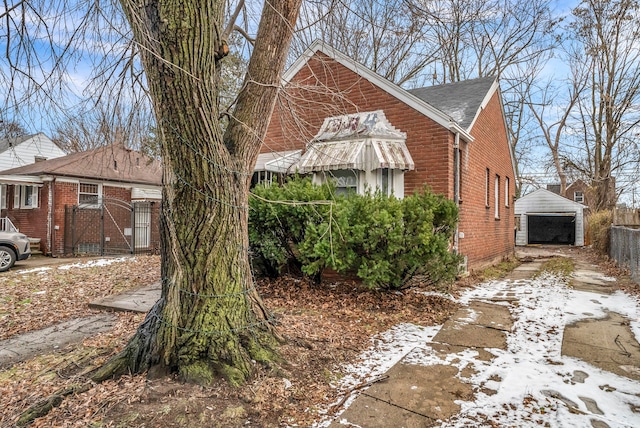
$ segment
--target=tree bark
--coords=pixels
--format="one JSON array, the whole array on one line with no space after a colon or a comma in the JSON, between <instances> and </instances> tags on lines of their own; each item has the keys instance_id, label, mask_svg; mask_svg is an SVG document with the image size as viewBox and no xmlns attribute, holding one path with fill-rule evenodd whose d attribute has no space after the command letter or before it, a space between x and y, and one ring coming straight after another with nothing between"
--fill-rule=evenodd
<instances>
[{"instance_id":1,"label":"tree bark","mask_svg":"<svg viewBox=\"0 0 640 428\"><path fill-rule=\"evenodd\" d=\"M162 296L125 349L93 376L94 381L129 371L138 372L154 368L178 372L185 381L207 384L220 374L234 384L243 383L252 373L252 360L268 364L278 357L274 347L277 343L272 321L254 286L248 255L248 193L252 170L274 106L280 79L301 0L273 0L265 4L246 78L225 133L219 120L218 89L220 75L219 64L226 42L223 38L224 1L120 0L139 45L159 128L164 166L162 216Z\"/></svg>"}]
</instances>

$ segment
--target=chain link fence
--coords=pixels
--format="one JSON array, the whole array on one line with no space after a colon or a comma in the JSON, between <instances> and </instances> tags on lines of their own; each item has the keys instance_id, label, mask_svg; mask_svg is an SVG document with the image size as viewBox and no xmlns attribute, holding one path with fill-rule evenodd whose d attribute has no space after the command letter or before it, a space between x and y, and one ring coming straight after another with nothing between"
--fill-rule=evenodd
<instances>
[{"instance_id":1,"label":"chain link fence","mask_svg":"<svg viewBox=\"0 0 640 428\"><path fill-rule=\"evenodd\" d=\"M622 226L612 226L610 230L610 257L615 260L618 266L628 268L632 279L635 283L640 283L640 229L636 229Z\"/></svg>"}]
</instances>

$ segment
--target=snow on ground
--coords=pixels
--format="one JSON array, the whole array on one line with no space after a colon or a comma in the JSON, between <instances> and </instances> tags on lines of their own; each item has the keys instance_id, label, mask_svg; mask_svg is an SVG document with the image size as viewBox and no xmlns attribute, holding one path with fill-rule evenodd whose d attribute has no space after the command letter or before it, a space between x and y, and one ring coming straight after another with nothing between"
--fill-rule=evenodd
<instances>
[{"instance_id":1,"label":"snow on ground","mask_svg":"<svg viewBox=\"0 0 640 428\"><path fill-rule=\"evenodd\" d=\"M348 368L350 375L344 378L338 387L344 390L381 375L406 356L405 361L414 364L453 364L460 368L470 365L475 368L476 374L465 380L482 389L473 402L459 401L461 413L442 427L483 426L508 426L593 427L592 421L602 421L610 427L640 427L640 382L606 372L577 359L560 355L564 327L579 320L605 317L607 311L616 312L628 318L636 339L640 338L640 301L620 291L609 296L572 290L560 277L544 275L535 279L512 281L492 281L481 284L461 297L459 301L463 304L476 299L486 299L511 292L519 299L519 305L509 305L515 324L507 339L507 350L491 349L496 358L488 362L475 360L477 353L471 350L448 355L443 362L428 346L440 327L422 327L410 324L400 324L375 338L372 347L361 356L361 362ZM592 399L603 414L599 414L593 406L587 407ZM486 395L487 389L496 390L494 395ZM327 426L330 421L325 421L318 426ZM344 404L348 407L353 397ZM569 411L568 405L578 410Z\"/></svg>"},{"instance_id":2,"label":"snow on ground","mask_svg":"<svg viewBox=\"0 0 640 428\"><path fill-rule=\"evenodd\" d=\"M40 273L54 269L67 270L74 268L85 268L102 266L106 266L114 263L118 263L131 260L133 259L130 257L120 257L118 258L104 258L68 264L61 265L52 267L53 266L46 266L29 269L21 270L20 271L21 274Z\"/></svg>"}]
</instances>

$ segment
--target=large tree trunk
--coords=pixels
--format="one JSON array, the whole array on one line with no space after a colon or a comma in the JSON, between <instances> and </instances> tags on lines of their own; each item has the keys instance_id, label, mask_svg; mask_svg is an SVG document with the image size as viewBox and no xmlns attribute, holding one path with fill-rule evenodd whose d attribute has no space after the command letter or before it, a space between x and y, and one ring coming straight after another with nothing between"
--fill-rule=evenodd
<instances>
[{"instance_id":1,"label":"large tree trunk","mask_svg":"<svg viewBox=\"0 0 640 428\"><path fill-rule=\"evenodd\" d=\"M156 367L178 372L185 380L207 384L219 373L235 384L243 382L252 373L251 360L268 363L275 358L275 336L269 316L254 286L248 255L248 189L253 167L274 106L281 75L301 0L274 0L266 2L244 86L224 134L220 124L218 100L219 61L225 53L226 44L222 37L225 0L189 0L121 1L134 32L134 38L139 44L161 135L164 166L164 188L162 210L162 296L125 350L94 376L94 381L129 371L138 372Z\"/></svg>"}]
</instances>

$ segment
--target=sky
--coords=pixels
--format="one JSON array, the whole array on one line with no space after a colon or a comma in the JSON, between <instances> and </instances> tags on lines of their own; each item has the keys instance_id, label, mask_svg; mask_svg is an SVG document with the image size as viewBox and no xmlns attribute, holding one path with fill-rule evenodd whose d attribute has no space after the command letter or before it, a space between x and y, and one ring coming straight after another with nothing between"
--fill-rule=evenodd
<instances>
[{"instance_id":1,"label":"sky","mask_svg":"<svg viewBox=\"0 0 640 428\"><path fill-rule=\"evenodd\" d=\"M13 98L0 105L0 115L7 119L14 117L24 125L30 133L43 132L51 137L55 135L56 128L83 117L90 121L95 121L95 117L87 116L88 106L82 102L92 90L115 87L115 83L122 74L128 74L131 70L121 67L114 66L116 60L126 51L121 38L127 35L128 30L125 24L119 21L111 25L104 18L96 22L87 21L82 18L88 6L79 6L63 17L52 12L40 22L31 14L30 24L40 36L33 39L34 51L43 51L45 45L42 41L42 36L49 30L48 23L64 24L53 35L56 40L61 41L73 34L77 37L84 38L79 50L66 63L66 84L56 86L52 81L43 82L41 78L38 83L56 90L51 97L40 92L36 100L28 104L21 98ZM542 163L538 162L528 166L522 166L522 171L542 183L557 181L554 172L542 167ZM544 69L544 74L558 81L568 74L568 68L556 57L551 59ZM558 18L570 15L571 11L579 2L578 0L554 0L553 5L555 14ZM111 85L104 85L98 82L89 85L90 80L105 63L111 65ZM30 70L37 75L41 75L53 67L53 58L49 57L46 61L32 63ZM261 2L249 1L248 21L249 28L257 26L258 7L255 6ZM618 184L637 186L640 196L640 186L637 182L637 177L622 174L618 178ZM548 150L541 146L532 149L532 158L543 159L547 157ZM622 196L622 201L629 204L636 199L630 191ZM2 37L4 27L0 23L0 51L6 44L6 38ZM6 81L0 87L0 100L6 99L2 89L7 87ZM0 62L0 72L8 73L7 64ZM64 46L60 42L56 49L58 54L64 51ZM131 106L132 101L127 94L124 105ZM143 110L129 107L130 111L124 115ZM92 5L94 2L79 2L78 5ZM75 35L76 25L80 27L81 33ZM96 30L105 38L96 38ZM18 94L31 89L23 88ZM114 15L107 10L107 17ZM91 99L95 101L99 98L94 95ZM17 106L21 110L16 113Z\"/></svg>"},{"instance_id":2,"label":"sky","mask_svg":"<svg viewBox=\"0 0 640 428\"><path fill-rule=\"evenodd\" d=\"M455 300L466 305L472 300L485 300L509 290L516 293L520 304L508 306L515 323L507 338L507 350L488 349L495 357L489 362L477 360L477 351L471 350L450 354L445 358L438 357L430 346L430 342L442 326L423 327L412 324L400 324L373 338L371 347L359 357L359 363L346 367L347 374L335 387L343 391L384 374L399 361L417 365L452 365L461 370L466 367L472 367L476 373L463 380L477 387L483 386L498 391L494 396L479 392L474 401L456 401L462 408L456 420L440 424L444 427L459 427L478 426L477 415L485 415L499 426L542 426L576 428L592 428L590 420L595 419L617 428L632 428L640 426L640 413L631 411L631 407L640 408L640 382L604 371L576 358L561 355L562 342L564 327L581 320L603 318L610 312L619 313L628 319L636 339L640 341L640 300L619 291L611 295L602 295L573 290L561 277L545 274L536 279L513 282L504 280L484 282ZM543 391L554 391L577 405L582 414L569 411L567 406ZM604 415L593 414L580 397L594 399ZM328 427L333 419L326 417L316 427ZM582 382L575 379L576 373L587 374ZM345 409L353 402L357 393L345 402ZM612 281L616 279L600 276L599 280Z\"/></svg>"}]
</instances>

